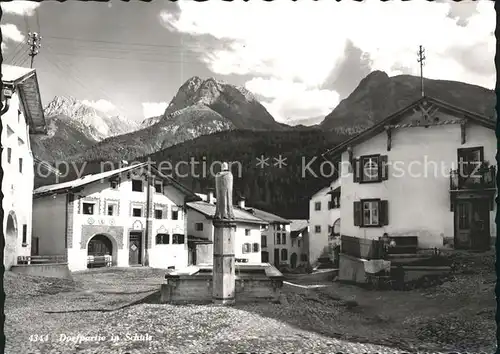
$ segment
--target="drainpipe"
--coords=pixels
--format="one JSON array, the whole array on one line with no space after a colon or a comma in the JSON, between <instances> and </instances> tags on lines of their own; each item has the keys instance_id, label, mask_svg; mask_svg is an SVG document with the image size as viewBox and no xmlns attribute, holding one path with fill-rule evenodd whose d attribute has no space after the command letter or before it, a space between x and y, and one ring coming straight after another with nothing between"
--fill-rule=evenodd
<instances>
[{"instance_id":1,"label":"drainpipe","mask_svg":"<svg viewBox=\"0 0 500 354\"><path fill-rule=\"evenodd\" d=\"M149 266L149 260L148 247L149 247L148 243L150 231L152 224L151 216L152 202L151 187L152 189L152 177L148 175L147 178L147 203L146 211L145 244L145 251L144 264L145 266Z\"/></svg>"}]
</instances>

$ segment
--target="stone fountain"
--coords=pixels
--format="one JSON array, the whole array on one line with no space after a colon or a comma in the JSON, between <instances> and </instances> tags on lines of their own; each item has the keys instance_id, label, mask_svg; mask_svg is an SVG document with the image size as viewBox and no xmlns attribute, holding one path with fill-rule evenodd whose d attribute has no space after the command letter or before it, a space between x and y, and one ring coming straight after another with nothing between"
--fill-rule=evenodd
<instances>
[{"instance_id":1,"label":"stone fountain","mask_svg":"<svg viewBox=\"0 0 500 354\"><path fill-rule=\"evenodd\" d=\"M202 264L166 274L164 282L161 287L161 303L203 303L211 301L216 304L231 305L237 302L262 301L279 301L284 275L269 263L245 263L240 265L235 263L235 256L234 247L236 226L232 204L233 178L227 163L223 163L221 171L215 177L217 203L213 223L214 227L213 244L213 264Z\"/></svg>"}]
</instances>

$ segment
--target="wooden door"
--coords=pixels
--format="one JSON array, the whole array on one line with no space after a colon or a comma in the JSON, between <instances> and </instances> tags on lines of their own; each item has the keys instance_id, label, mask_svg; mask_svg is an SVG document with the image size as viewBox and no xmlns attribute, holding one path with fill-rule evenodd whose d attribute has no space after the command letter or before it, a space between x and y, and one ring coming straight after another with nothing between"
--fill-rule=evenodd
<instances>
[{"instance_id":1,"label":"wooden door","mask_svg":"<svg viewBox=\"0 0 500 354\"><path fill-rule=\"evenodd\" d=\"M471 201L457 201L455 209L455 248L460 249L467 249L471 247L472 206Z\"/></svg>"},{"instance_id":2,"label":"wooden door","mask_svg":"<svg viewBox=\"0 0 500 354\"><path fill-rule=\"evenodd\" d=\"M142 233L138 232L131 232L129 238L129 265L137 265L141 264L141 249Z\"/></svg>"},{"instance_id":3,"label":"wooden door","mask_svg":"<svg viewBox=\"0 0 500 354\"><path fill-rule=\"evenodd\" d=\"M478 199L472 203L471 224L471 248L475 250L486 250L490 248L490 208L489 201L485 199Z\"/></svg>"}]
</instances>

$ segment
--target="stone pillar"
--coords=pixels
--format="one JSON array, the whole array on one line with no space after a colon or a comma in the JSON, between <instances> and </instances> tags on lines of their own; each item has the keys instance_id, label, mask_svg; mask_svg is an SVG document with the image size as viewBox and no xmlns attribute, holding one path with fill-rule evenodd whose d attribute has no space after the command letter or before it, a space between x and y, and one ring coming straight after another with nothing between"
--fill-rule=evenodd
<instances>
[{"instance_id":1,"label":"stone pillar","mask_svg":"<svg viewBox=\"0 0 500 354\"><path fill-rule=\"evenodd\" d=\"M234 222L234 217L232 201L233 177L228 167L228 163L223 163L221 172L217 174L215 178L216 186L216 195L217 201L213 224L214 226L213 249L213 260L212 299L214 303L225 305L235 304L235 261L234 246L236 225Z\"/></svg>"},{"instance_id":2,"label":"stone pillar","mask_svg":"<svg viewBox=\"0 0 500 354\"><path fill-rule=\"evenodd\" d=\"M213 221L214 227L213 263L213 293L212 297L214 303L226 305L234 304L235 300L235 263L234 244L236 224L230 221L217 219Z\"/></svg>"}]
</instances>

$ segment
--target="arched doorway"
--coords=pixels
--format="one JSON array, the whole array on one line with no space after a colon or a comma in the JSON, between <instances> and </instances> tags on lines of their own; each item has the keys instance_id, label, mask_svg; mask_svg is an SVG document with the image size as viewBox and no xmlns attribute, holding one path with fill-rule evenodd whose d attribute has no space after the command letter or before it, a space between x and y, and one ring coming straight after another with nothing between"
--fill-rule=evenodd
<instances>
[{"instance_id":1,"label":"arched doorway","mask_svg":"<svg viewBox=\"0 0 500 354\"><path fill-rule=\"evenodd\" d=\"M7 217L5 236L4 262L5 269L8 270L13 265L17 264L17 259L16 261L17 253L17 243L18 233L17 220L16 215L14 211L10 211Z\"/></svg>"},{"instance_id":2,"label":"arched doorway","mask_svg":"<svg viewBox=\"0 0 500 354\"><path fill-rule=\"evenodd\" d=\"M292 269L296 268L297 264L297 259L298 257L296 253L292 253L290 260L291 266Z\"/></svg>"},{"instance_id":3,"label":"arched doorway","mask_svg":"<svg viewBox=\"0 0 500 354\"><path fill-rule=\"evenodd\" d=\"M340 234L340 227L341 219L339 218L334 222L333 227L333 236L339 236Z\"/></svg>"},{"instance_id":4,"label":"arched doorway","mask_svg":"<svg viewBox=\"0 0 500 354\"><path fill-rule=\"evenodd\" d=\"M87 250L87 268L110 266L113 260L113 243L111 239L105 235L99 234L91 238L88 243Z\"/></svg>"}]
</instances>

